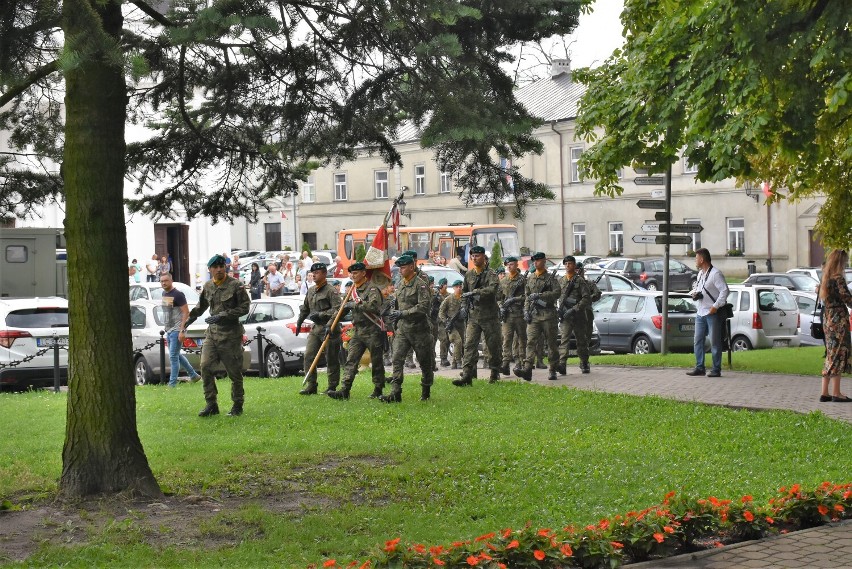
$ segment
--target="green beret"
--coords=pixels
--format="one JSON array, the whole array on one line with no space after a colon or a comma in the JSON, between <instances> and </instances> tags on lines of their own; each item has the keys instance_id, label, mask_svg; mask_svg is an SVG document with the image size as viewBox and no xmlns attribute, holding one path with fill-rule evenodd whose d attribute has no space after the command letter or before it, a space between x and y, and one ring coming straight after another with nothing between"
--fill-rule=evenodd
<instances>
[{"instance_id":1,"label":"green beret","mask_svg":"<svg viewBox=\"0 0 852 569\"><path fill-rule=\"evenodd\" d=\"M576 261L575 257L571 255L568 255L563 258L563 264L570 262L576 263Z\"/></svg>"},{"instance_id":2,"label":"green beret","mask_svg":"<svg viewBox=\"0 0 852 569\"><path fill-rule=\"evenodd\" d=\"M439 286L443 286L448 284L448 280L445 278L441 278L438 282Z\"/></svg>"},{"instance_id":3,"label":"green beret","mask_svg":"<svg viewBox=\"0 0 852 569\"><path fill-rule=\"evenodd\" d=\"M531 256L531 260L535 261L538 260L545 259L546 255L542 252L536 252Z\"/></svg>"},{"instance_id":4,"label":"green beret","mask_svg":"<svg viewBox=\"0 0 852 569\"><path fill-rule=\"evenodd\" d=\"M217 254L210 258L207 264L208 268L219 264L223 265L227 264L226 258L219 254Z\"/></svg>"},{"instance_id":5,"label":"green beret","mask_svg":"<svg viewBox=\"0 0 852 569\"><path fill-rule=\"evenodd\" d=\"M496 268L496 272L499 274L500 273L505 273L505 268L502 266L500 266Z\"/></svg>"},{"instance_id":6,"label":"green beret","mask_svg":"<svg viewBox=\"0 0 852 569\"><path fill-rule=\"evenodd\" d=\"M404 254L395 261L395 265L400 267L405 265L414 264L414 258L406 254Z\"/></svg>"},{"instance_id":7,"label":"green beret","mask_svg":"<svg viewBox=\"0 0 852 569\"><path fill-rule=\"evenodd\" d=\"M319 271L327 271L327 266L323 263L321 262L317 262L312 264L309 270L310 272Z\"/></svg>"},{"instance_id":8,"label":"green beret","mask_svg":"<svg viewBox=\"0 0 852 569\"><path fill-rule=\"evenodd\" d=\"M330 279L328 282L333 286L339 286L341 283L341 281L337 279Z\"/></svg>"},{"instance_id":9,"label":"green beret","mask_svg":"<svg viewBox=\"0 0 852 569\"><path fill-rule=\"evenodd\" d=\"M463 285L463 281L461 280L457 280L451 285L454 287L462 286Z\"/></svg>"},{"instance_id":10,"label":"green beret","mask_svg":"<svg viewBox=\"0 0 852 569\"><path fill-rule=\"evenodd\" d=\"M431 283L435 282L433 281L435 280L433 275L428 275L428 281Z\"/></svg>"},{"instance_id":11,"label":"green beret","mask_svg":"<svg viewBox=\"0 0 852 569\"><path fill-rule=\"evenodd\" d=\"M360 262L356 262L356 263L351 264L348 269L349 272L357 271L362 270L366 270L366 266L364 263Z\"/></svg>"},{"instance_id":12,"label":"green beret","mask_svg":"<svg viewBox=\"0 0 852 569\"><path fill-rule=\"evenodd\" d=\"M408 250L403 253L403 256L408 256L415 260L418 258L417 252L414 250Z\"/></svg>"},{"instance_id":13,"label":"green beret","mask_svg":"<svg viewBox=\"0 0 852 569\"><path fill-rule=\"evenodd\" d=\"M507 257L506 257L504 261L505 263L514 262L518 262L518 261L517 257L511 256Z\"/></svg>"},{"instance_id":14,"label":"green beret","mask_svg":"<svg viewBox=\"0 0 852 569\"><path fill-rule=\"evenodd\" d=\"M484 247L478 245L470 248L470 253L475 254L485 254L485 250Z\"/></svg>"}]
</instances>

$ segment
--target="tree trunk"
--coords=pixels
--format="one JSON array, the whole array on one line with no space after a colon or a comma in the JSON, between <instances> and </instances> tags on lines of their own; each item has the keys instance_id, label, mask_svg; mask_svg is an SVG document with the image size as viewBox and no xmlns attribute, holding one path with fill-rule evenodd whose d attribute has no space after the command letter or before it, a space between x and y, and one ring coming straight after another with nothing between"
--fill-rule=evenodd
<instances>
[{"instance_id":1,"label":"tree trunk","mask_svg":"<svg viewBox=\"0 0 852 569\"><path fill-rule=\"evenodd\" d=\"M125 169L125 127L127 96L118 44L123 22L120 0L64 0L63 21L66 54L75 54L80 61L66 71L66 121L63 170L67 206L65 224L68 254L68 292L71 329L70 339L68 408L60 491L65 498L124 492L144 496L158 496L162 494L148 464L137 430L134 382L128 301L127 250L123 203L123 180Z\"/></svg>"}]
</instances>

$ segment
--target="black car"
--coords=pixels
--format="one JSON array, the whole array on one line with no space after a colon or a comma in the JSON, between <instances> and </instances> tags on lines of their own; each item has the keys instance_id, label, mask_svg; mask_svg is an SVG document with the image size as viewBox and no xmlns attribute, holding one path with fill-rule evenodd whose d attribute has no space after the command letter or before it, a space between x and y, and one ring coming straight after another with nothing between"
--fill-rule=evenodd
<instances>
[{"instance_id":1,"label":"black car","mask_svg":"<svg viewBox=\"0 0 852 569\"><path fill-rule=\"evenodd\" d=\"M789 273L756 273L751 275L745 280L743 284L768 284L785 287L791 290L813 293L819 285L819 281L816 280L809 275Z\"/></svg>"},{"instance_id":2,"label":"black car","mask_svg":"<svg viewBox=\"0 0 852 569\"><path fill-rule=\"evenodd\" d=\"M663 257L653 257L637 259L623 259L623 267L618 267L623 275L640 287L651 291L662 290L665 261ZM669 291L688 291L692 289L697 281L697 271L674 259L669 259Z\"/></svg>"}]
</instances>

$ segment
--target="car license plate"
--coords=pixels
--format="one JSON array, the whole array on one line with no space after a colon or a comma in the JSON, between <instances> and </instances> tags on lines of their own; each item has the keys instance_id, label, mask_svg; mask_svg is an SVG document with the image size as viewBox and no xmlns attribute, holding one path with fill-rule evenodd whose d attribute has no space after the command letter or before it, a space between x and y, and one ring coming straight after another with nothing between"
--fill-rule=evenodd
<instances>
[{"instance_id":1,"label":"car license plate","mask_svg":"<svg viewBox=\"0 0 852 569\"><path fill-rule=\"evenodd\" d=\"M789 345L789 340L774 340L773 343L773 348L778 347L788 347Z\"/></svg>"},{"instance_id":2,"label":"car license plate","mask_svg":"<svg viewBox=\"0 0 852 569\"><path fill-rule=\"evenodd\" d=\"M68 345L68 337L47 337L43 338L37 338L37 347L52 347L56 345L67 347Z\"/></svg>"},{"instance_id":3,"label":"car license plate","mask_svg":"<svg viewBox=\"0 0 852 569\"><path fill-rule=\"evenodd\" d=\"M695 328L694 324L681 324L680 327L680 331L685 332L694 332Z\"/></svg>"}]
</instances>

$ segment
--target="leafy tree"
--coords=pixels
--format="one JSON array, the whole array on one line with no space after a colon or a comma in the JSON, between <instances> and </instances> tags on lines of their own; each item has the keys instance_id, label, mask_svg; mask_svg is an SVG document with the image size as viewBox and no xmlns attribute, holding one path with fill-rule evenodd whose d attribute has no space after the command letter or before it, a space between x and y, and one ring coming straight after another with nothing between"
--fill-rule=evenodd
<instances>
[{"instance_id":1,"label":"leafy tree","mask_svg":"<svg viewBox=\"0 0 852 569\"><path fill-rule=\"evenodd\" d=\"M363 244L359 243L355 251L355 260L358 262L362 262L366 255L366 249Z\"/></svg>"},{"instance_id":2,"label":"leafy tree","mask_svg":"<svg viewBox=\"0 0 852 569\"><path fill-rule=\"evenodd\" d=\"M666 0L650 3L643 0L626 0L622 18L626 43L602 67L575 71L575 76L589 87L580 104L578 134L596 143L581 156L580 167L584 177L597 179L596 193L610 195L621 193L615 170L626 165L648 165L658 173L677 160L681 151L698 170L697 179L714 182L735 176L740 183L768 181L775 192L771 201L824 194L827 198L817 225L827 246L848 246L852 241L852 88L852 36L849 31L852 14L846 2L827 0Z\"/></svg>"},{"instance_id":3,"label":"leafy tree","mask_svg":"<svg viewBox=\"0 0 852 569\"><path fill-rule=\"evenodd\" d=\"M499 268L503 265L502 250L501 245L499 241L495 241L495 242L492 248L491 255L489 260L489 264L490 268L495 269Z\"/></svg>"},{"instance_id":4,"label":"leafy tree","mask_svg":"<svg viewBox=\"0 0 852 569\"><path fill-rule=\"evenodd\" d=\"M151 496L159 493L136 431L133 375L130 333L125 269L119 264L107 265L95 275L86 268L127 255L123 207L158 218L181 208L189 218L204 215L216 220L243 216L253 221L269 199L291 195L316 165L356 158L358 148L368 147L392 165L402 161L392 142L399 127L409 121L423 129L422 142L435 148L441 168L455 172L465 200L500 204L513 197L519 216L527 200L553 194L513 169L511 188L495 157L515 158L542 148L530 133L537 122L514 98L512 83L499 65L509 58L502 47L572 31L584 0L467 1L443 0L367 0L357 3L323 0L296 3L270 0L63 0L13 0L0 2L0 129L9 133L9 151L0 154L0 216L24 216L35 206L54 200L65 200L72 332L69 363L75 375L69 389L67 426L60 491L69 496L128 491ZM136 188L133 198L122 201L125 178ZM136 126L134 138L126 145L125 124Z\"/></svg>"}]
</instances>

